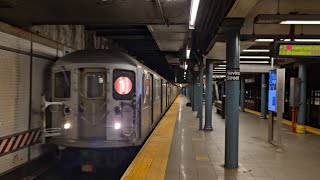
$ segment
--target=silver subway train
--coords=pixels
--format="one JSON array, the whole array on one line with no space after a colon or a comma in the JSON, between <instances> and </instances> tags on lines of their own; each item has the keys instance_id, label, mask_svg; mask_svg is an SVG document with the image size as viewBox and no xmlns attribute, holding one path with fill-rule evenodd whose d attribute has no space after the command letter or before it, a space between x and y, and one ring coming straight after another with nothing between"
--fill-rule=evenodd
<instances>
[{"instance_id":1,"label":"silver subway train","mask_svg":"<svg viewBox=\"0 0 320 180\"><path fill-rule=\"evenodd\" d=\"M158 74L128 55L119 51L105 50L82 50L67 55L55 62L52 68L52 101L61 103L61 105L54 105L50 107L52 113L51 128L59 129L59 133L57 133L49 140L53 143L61 147L82 148L88 148L92 149L128 147L137 146L141 145L149 134L155 127L163 115L177 96L179 91L178 87L169 82Z\"/></svg>"}]
</instances>

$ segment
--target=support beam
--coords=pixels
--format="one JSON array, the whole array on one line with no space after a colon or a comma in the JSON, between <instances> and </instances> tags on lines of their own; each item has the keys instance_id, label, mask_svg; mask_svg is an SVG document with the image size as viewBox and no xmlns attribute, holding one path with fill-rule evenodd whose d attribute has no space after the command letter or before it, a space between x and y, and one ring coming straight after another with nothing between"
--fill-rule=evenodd
<instances>
[{"instance_id":1,"label":"support beam","mask_svg":"<svg viewBox=\"0 0 320 180\"><path fill-rule=\"evenodd\" d=\"M306 117L306 110L307 102L306 104L307 98L306 94L307 92L307 71L306 64L304 63L300 63L299 66L299 70L300 88L300 104L298 110L298 115L296 132L301 133L305 133L306 129L305 127Z\"/></svg>"},{"instance_id":2,"label":"support beam","mask_svg":"<svg viewBox=\"0 0 320 180\"><path fill-rule=\"evenodd\" d=\"M202 130L203 128L203 63L202 59L201 59L199 67L199 80L198 95L199 99L198 104L198 109L199 125L199 130Z\"/></svg>"},{"instance_id":3,"label":"support beam","mask_svg":"<svg viewBox=\"0 0 320 180\"><path fill-rule=\"evenodd\" d=\"M225 168L238 168L239 140L239 99L240 95L239 91L240 87L240 71L239 67L240 63L239 56L240 58L240 29L244 21L244 19L233 18L235 19L227 19L224 23L226 40L227 44L226 49L227 63L226 67L227 71L226 75L226 117L225 140Z\"/></svg>"},{"instance_id":4,"label":"support beam","mask_svg":"<svg viewBox=\"0 0 320 180\"><path fill-rule=\"evenodd\" d=\"M240 111L243 112L244 112L245 100L245 79L242 75L241 77L241 81L240 96Z\"/></svg>"},{"instance_id":5,"label":"support beam","mask_svg":"<svg viewBox=\"0 0 320 180\"><path fill-rule=\"evenodd\" d=\"M267 105L267 87L266 74L261 74L261 119L266 119Z\"/></svg>"},{"instance_id":6,"label":"support beam","mask_svg":"<svg viewBox=\"0 0 320 180\"><path fill-rule=\"evenodd\" d=\"M206 83L205 100L205 121L204 130L208 131L212 131L213 130L212 125L212 111L213 87L212 81L213 69L213 61L211 60L206 60Z\"/></svg>"}]
</instances>

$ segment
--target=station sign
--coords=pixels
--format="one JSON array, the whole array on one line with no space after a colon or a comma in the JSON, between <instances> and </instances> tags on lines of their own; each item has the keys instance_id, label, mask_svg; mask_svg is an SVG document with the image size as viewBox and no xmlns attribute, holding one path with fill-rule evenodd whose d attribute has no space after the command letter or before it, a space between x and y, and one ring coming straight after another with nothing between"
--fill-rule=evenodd
<instances>
[{"instance_id":1,"label":"station sign","mask_svg":"<svg viewBox=\"0 0 320 180\"><path fill-rule=\"evenodd\" d=\"M275 57L278 58L299 58L313 58L320 59L320 43L308 43L298 42L294 42L290 41L292 42L279 42L275 43Z\"/></svg>"},{"instance_id":2,"label":"station sign","mask_svg":"<svg viewBox=\"0 0 320 180\"><path fill-rule=\"evenodd\" d=\"M240 79L240 69L238 68L230 68L232 69L227 69L226 72L226 80L229 81L239 81Z\"/></svg>"}]
</instances>

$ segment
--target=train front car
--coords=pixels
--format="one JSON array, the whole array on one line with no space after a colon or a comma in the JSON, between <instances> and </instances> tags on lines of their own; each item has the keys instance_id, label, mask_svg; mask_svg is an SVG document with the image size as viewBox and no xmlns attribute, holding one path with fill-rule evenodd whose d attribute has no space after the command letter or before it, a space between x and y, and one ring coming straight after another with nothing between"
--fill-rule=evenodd
<instances>
[{"instance_id":1,"label":"train front car","mask_svg":"<svg viewBox=\"0 0 320 180\"><path fill-rule=\"evenodd\" d=\"M58 145L61 148L67 147L79 150L83 147L82 152L88 156L93 152L107 154L100 149L112 148L127 147L140 145L142 141L139 136L139 105L136 101L137 85L136 81L137 77L137 62L127 55L121 52L105 50L95 50L91 51L78 51L65 56L57 61L53 67L52 72L52 97L54 102L63 102L62 106L51 106L52 118L52 127L61 127L61 135L52 138L51 142Z\"/></svg>"}]
</instances>

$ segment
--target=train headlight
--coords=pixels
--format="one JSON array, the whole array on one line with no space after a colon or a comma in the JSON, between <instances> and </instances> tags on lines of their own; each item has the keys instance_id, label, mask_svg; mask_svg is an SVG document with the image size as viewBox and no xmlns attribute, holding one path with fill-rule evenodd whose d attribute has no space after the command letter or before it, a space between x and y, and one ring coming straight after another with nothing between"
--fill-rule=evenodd
<instances>
[{"instance_id":1,"label":"train headlight","mask_svg":"<svg viewBox=\"0 0 320 180\"><path fill-rule=\"evenodd\" d=\"M114 129L117 130L121 128L121 124L117 122L116 124L115 122Z\"/></svg>"},{"instance_id":2,"label":"train headlight","mask_svg":"<svg viewBox=\"0 0 320 180\"><path fill-rule=\"evenodd\" d=\"M70 129L71 125L70 123L65 123L64 125L64 129Z\"/></svg>"}]
</instances>

